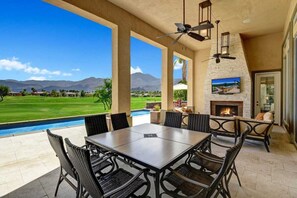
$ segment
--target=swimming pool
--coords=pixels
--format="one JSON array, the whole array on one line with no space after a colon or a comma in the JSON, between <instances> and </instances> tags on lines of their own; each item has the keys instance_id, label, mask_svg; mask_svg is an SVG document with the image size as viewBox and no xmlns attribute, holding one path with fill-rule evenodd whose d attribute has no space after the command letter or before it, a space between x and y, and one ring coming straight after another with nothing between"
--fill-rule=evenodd
<instances>
[{"instance_id":1,"label":"swimming pool","mask_svg":"<svg viewBox=\"0 0 297 198\"><path fill-rule=\"evenodd\" d=\"M46 121L36 122L32 122L17 124L10 125L4 126L0 126L0 137L11 136L26 133L30 133L43 131L47 129L51 129L69 127L82 125L84 124L84 120L83 116L78 118L65 119ZM145 115L150 113L150 110L138 110L134 111L131 111L131 117Z\"/></svg>"},{"instance_id":2,"label":"swimming pool","mask_svg":"<svg viewBox=\"0 0 297 198\"><path fill-rule=\"evenodd\" d=\"M144 110L139 110L131 111L131 117L145 115L150 114L150 110L142 109Z\"/></svg>"}]
</instances>

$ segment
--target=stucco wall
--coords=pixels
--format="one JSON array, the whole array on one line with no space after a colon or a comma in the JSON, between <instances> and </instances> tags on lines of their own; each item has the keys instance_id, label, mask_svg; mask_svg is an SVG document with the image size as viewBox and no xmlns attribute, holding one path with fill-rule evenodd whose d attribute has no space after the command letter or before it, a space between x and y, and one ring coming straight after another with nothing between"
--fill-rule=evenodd
<instances>
[{"instance_id":1,"label":"stucco wall","mask_svg":"<svg viewBox=\"0 0 297 198\"><path fill-rule=\"evenodd\" d=\"M286 20L284 27L283 35L283 39L286 35L286 32L288 28L289 24L291 20L291 18L293 14L295 8L297 4L297 0L291 0L291 2L288 12Z\"/></svg>"},{"instance_id":2,"label":"stucco wall","mask_svg":"<svg viewBox=\"0 0 297 198\"><path fill-rule=\"evenodd\" d=\"M243 40L243 43L247 60L249 69L251 71L257 71L274 70L281 69L281 50L282 46L283 34L284 33L280 32L278 33L277 33L261 36Z\"/></svg>"},{"instance_id":3,"label":"stucco wall","mask_svg":"<svg viewBox=\"0 0 297 198\"><path fill-rule=\"evenodd\" d=\"M204 112L204 99L205 101L204 94L204 84L207 72L208 65L208 61L204 61L207 60L210 58L210 47L209 49L205 49L201 50L195 52L195 62L194 69L195 67L194 78L194 100L195 112L205 113Z\"/></svg>"}]
</instances>

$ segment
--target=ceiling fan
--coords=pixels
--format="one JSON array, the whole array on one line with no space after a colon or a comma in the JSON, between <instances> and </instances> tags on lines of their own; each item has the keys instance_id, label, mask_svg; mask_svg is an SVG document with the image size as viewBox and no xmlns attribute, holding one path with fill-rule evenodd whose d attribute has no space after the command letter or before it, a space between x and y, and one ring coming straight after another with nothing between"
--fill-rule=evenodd
<instances>
[{"instance_id":1,"label":"ceiling fan","mask_svg":"<svg viewBox=\"0 0 297 198\"><path fill-rule=\"evenodd\" d=\"M198 31L212 28L214 27L212 23L207 23L192 27L190 24L186 24L185 21L185 0L183 0L183 23L175 23L177 30L176 32L170 33L158 37L156 38L161 38L167 36L175 34L181 34L174 40L173 44L176 44L181 37L186 34L191 37L199 41L201 41L205 40L205 38L199 34L198 34L192 31Z\"/></svg>"},{"instance_id":2,"label":"ceiling fan","mask_svg":"<svg viewBox=\"0 0 297 198\"><path fill-rule=\"evenodd\" d=\"M212 58L211 58L207 60L204 61L207 61L213 59L217 60L216 61L216 63L220 63L220 59L228 59L235 60L236 58L237 57L232 57L228 55L230 54L223 54L218 52L218 25L220 21L221 20L216 20L215 22L217 25L217 41L216 45L217 51L215 54L213 54Z\"/></svg>"}]
</instances>

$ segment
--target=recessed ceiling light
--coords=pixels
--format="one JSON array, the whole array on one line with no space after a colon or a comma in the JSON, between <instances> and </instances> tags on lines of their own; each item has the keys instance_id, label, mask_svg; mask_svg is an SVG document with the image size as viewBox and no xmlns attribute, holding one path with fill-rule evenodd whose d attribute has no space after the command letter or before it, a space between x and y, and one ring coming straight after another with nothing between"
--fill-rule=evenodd
<instances>
[{"instance_id":1,"label":"recessed ceiling light","mask_svg":"<svg viewBox=\"0 0 297 198\"><path fill-rule=\"evenodd\" d=\"M251 21L251 19L249 18L245 19L242 21L244 24L249 24Z\"/></svg>"}]
</instances>

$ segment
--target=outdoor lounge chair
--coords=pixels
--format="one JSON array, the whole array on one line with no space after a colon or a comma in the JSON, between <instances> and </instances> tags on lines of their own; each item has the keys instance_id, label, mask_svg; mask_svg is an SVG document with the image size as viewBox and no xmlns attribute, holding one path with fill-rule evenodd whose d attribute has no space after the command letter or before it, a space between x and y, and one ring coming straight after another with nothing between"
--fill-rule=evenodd
<instances>
[{"instance_id":1,"label":"outdoor lounge chair","mask_svg":"<svg viewBox=\"0 0 297 198\"><path fill-rule=\"evenodd\" d=\"M177 128L181 128L182 120L182 113L178 112L173 112L167 111L166 114L165 119L164 126L174 127Z\"/></svg>"},{"instance_id":2,"label":"outdoor lounge chair","mask_svg":"<svg viewBox=\"0 0 297 198\"><path fill-rule=\"evenodd\" d=\"M60 173L58 181L55 192L55 196L57 195L59 187L61 183L61 182L65 180L74 190L76 190L78 197L78 190L80 190L76 187L79 186L74 184L67 178L68 175L77 181L77 176L75 172L72 164L64 148L63 137L52 133L49 129L47 129L47 133L49 141L59 160L60 164ZM93 155L91 159L92 167L92 169L94 173L100 173L101 175L101 171L111 165L112 165L112 163L106 160L101 162L101 159ZM105 158L110 159L109 157L105 156L104 155Z\"/></svg>"},{"instance_id":3,"label":"outdoor lounge chair","mask_svg":"<svg viewBox=\"0 0 297 198\"><path fill-rule=\"evenodd\" d=\"M221 157L211 153L203 151L198 151L194 153L193 157L189 160L188 164L194 163L195 164L199 166L200 166L200 170L204 170L208 171L209 175L216 174L218 174L222 166L224 161L224 157ZM225 181L226 191L231 198L230 192L228 186L230 180L233 173L236 175L239 184L241 187L241 184L235 163L235 158L228 174L226 175L225 176ZM250 127L246 127L245 131L241 134L240 139L236 146L238 146L238 151L235 157L238 155L247 136L250 132L251 131ZM222 148L231 149L232 147L227 146L219 144L215 142L210 142Z\"/></svg>"},{"instance_id":4,"label":"outdoor lounge chair","mask_svg":"<svg viewBox=\"0 0 297 198\"><path fill-rule=\"evenodd\" d=\"M229 194L224 187L224 176L229 172L234 161L242 145L238 144L233 147L227 150L225 156L222 161L218 174L211 176L207 173L202 170L196 169L188 164L183 164L174 169L169 168L170 171L166 176L164 171L161 177L161 185L164 191L163 195L166 194L176 198L189 197L194 198L198 197L201 198L218 197L220 193L224 197ZM168 184L170 184L171 188L168 188Z\"/></svg>"},{"instance_id":5,"label":"outdoor lounge chair","mask_svg":"<svg viewBox=\"0 0 297 198\"><path fill-rule=\"evenodd\" d=\"M236 117L225 117L215 116L211 116L210 119L210 131L215 137L217 136L221 136L234 137L234 141L236 144L237 140L237 139L240 135L237 129L237 121Z\"/></svg>"},{"instance_id":6,"label":"outdoor lounge chair","mask_svg":"<svg viewBox=\"0 0 297 198\"><path fill-rule=\"evenodd\" d=\"M272 130L273 126L274 120L259 120L251 119L241 118L239 119L238 120L238 129L240 133L248 126L251 128L251 132L247 137L247 139L250 139L263 142L267 152L270 152L269 148L270 142L270 134Z\"/></svg>"},{"instance_id":7,"label":"outdoor lounge chair","mask_svg":"<svg viewBox=\"0 0 297 198\"><path fill-rule=\"evenodd\" d=\"M146 185L146 189L140 197L144 197L148 194L150 187L150 183L147 177L148 170L141 170L135 175L121 168L99 178L95 176L94 172L92 170L92 166L90 162L90 155L89 151L83 148L73 145L66 137L65 141L70 160L71 160L78 175L78 179L80 188L79 195L81 197L88 197L89 195L94 198L104 197L105 198L116 198L135 197L134 193ZM143 173L146 181L140 178Z\"/></svg>"},{"instance_id":8,"label":"outdoor lounge chair","mask_svg":"<svg viewBox=\"0 0 297 198\"><path fill-rule=\"evenodd\" d=\"M117 114L112 114L110 115L113 128L113 130L117 130L125 128L128 128L129 126L129 124L127 120L127 116L126 113L119 113Z\"/></svg>"}]
</instances>

